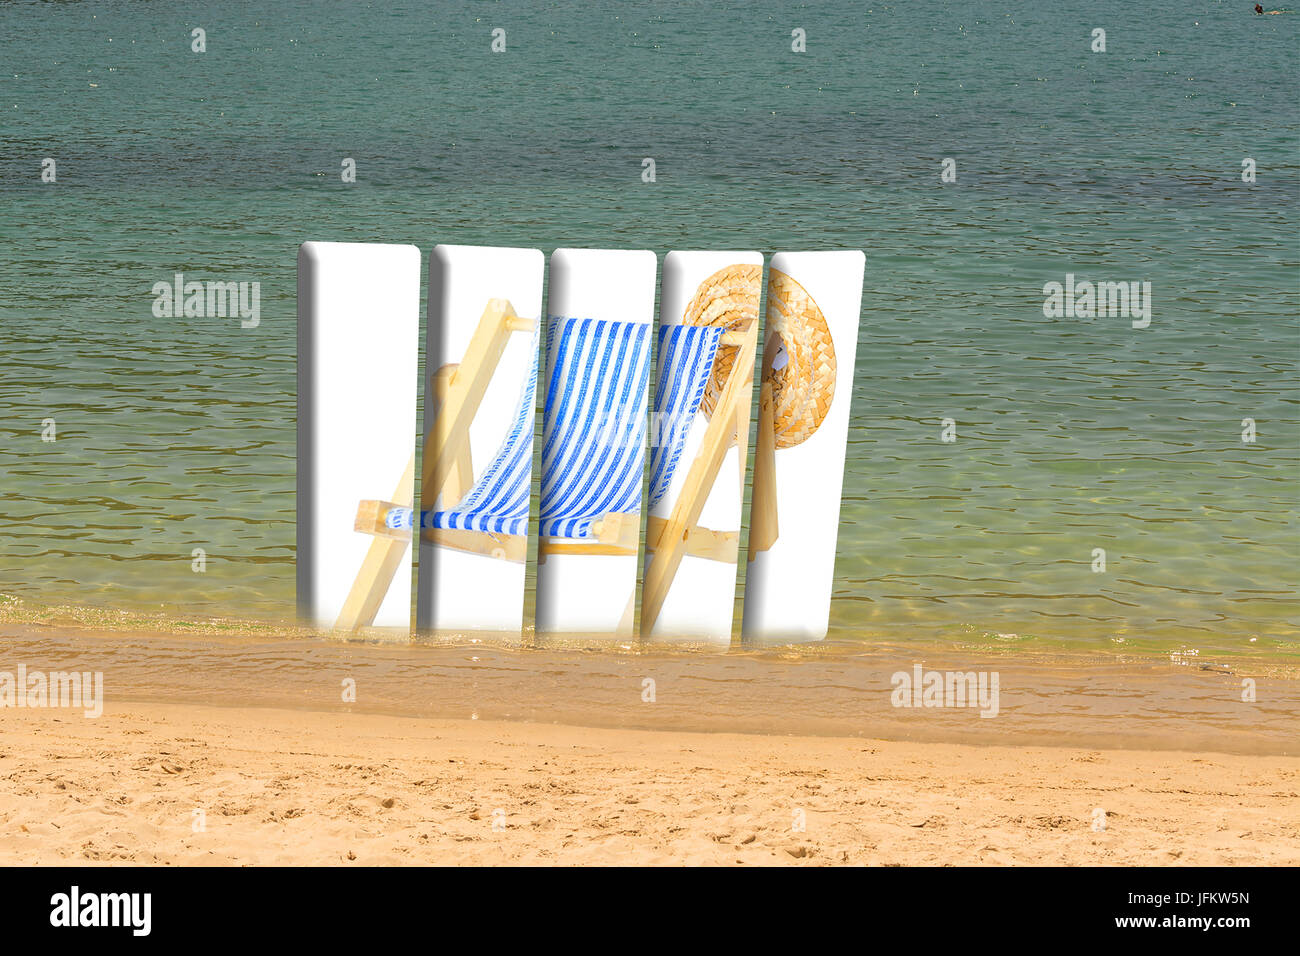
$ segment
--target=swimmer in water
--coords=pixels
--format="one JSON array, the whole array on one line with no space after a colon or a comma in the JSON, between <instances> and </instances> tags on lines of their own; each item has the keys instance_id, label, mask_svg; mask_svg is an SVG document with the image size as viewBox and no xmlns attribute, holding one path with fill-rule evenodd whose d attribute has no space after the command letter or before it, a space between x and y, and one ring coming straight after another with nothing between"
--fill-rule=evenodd
<instances>
[{"instance_id":1,"label":"swimmer in water","mask_svg":"<svg viewBox=\"0 0 1300 956\"><path fill-rule=\"evenodd\" d=\"M1280 15L1284 12L1280 10L1275 10L1265 11L1260 4L1256 3L1254 7L1254 12L1258 15Z\"/></svg>"}]
</instances>

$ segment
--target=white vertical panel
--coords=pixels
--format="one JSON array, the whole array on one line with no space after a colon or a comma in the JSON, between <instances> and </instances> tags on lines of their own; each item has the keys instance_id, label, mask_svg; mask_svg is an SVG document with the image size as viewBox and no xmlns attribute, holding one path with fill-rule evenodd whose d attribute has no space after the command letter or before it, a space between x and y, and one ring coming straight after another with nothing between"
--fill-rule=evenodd
<instances>
[{"instance_id":1,"label":"white vertical panel","mask_svg":"<svg viewBox=\"0 0 1300 956\"><path fill-rule=\"evenodd\" d=\"M738 563L716 561L688 555L683 558L649 637L681 637L727 643L731 638ZM680 324L700 285L720 270L733 265L757 265L761 282L762 253L750 252L674 251L665 256L660 301L660 328ZM741 526L745 461L736 443L731 445L708 496L697 525L711 530L739 532ZM700 448L709 420L703 412L696 412L668 492L650 514L667 519L678 502L683 483ZM744 402L751 402L752 372L746 384ZM755 286L752 311L758 311L761 290ZM647 571L654 560L647 554Z\"/></svg>"},{"instance_id":2,"label":"white vertical panel","mask_svg":"<svg viewBox=\"0 0 1300 956\"><path fill-rule=\"evenodd\" d=\"M437 245L430 259L424 424L426 441L435 420L436 404L431 379L444 364L460 363L489 299L507 299L518 316L542 321L544 255L537 249ZM485 554L476 554L444 547L421 539L416 622L421 630L448 631L468 630L518 633L522 625L526 565ZM532 373L532 360L539 341L534 335L518 331L510 336L470 427L470 446L475 480L483 476L513 423L525 377Z\"/></svg>"},{"instance_id":3,"label":"white vertical panel","mask_svg":"<svg viewBox=\"0 0 1300 956\"><path fill-rule=\"evenodd\" d=\"M537 633L595 632L614 635L631 633L634 620L628 610L635 596L637 555L576 555L551 555L539 562L537 573ZM549 318L588 318L649 324L653 322L657 260L654 252L642 250L632 251L556 249L550 260L547 311ZM649 389L641 397L643 417Z\"/></svg>"},{"instance_id":4,"label":"white vertical panel","mask_svg":"<svg viewBox=\"0 0 1300 956\"><path fill-rule=\"evenodd\" d=\"M836 359L835 388L826 416L814 433L797 445L777 449L774 453L779 536L768 551L751 551L745 588L743 634L749 640L819 640L825 638L828 628L865 260L862 251L782 252L772 257L768 274L783 272L802 286L819 307L831 334ZM760 469L756 466L753 499L760 499ZM769 284L768 318L772 315ZM771 339L765 323L764 337Z\"/></svg>"},{"instance_id":5,"label":"white vertical panel","mask_svg":"<svg viewBox=\"0 0 1300 956\"><path fill-rule=\"evenodd\" d=\"M319 627L334 625L373 537L353 530L357 506L362 499L390 499L415 449L420 265L420 252L415 246L321 242L302 244L298 260L298 380L297 571L299 615ZM410 629L411 554L409 549L374 620L375 626Z\"/></svg>"}]
</instances>

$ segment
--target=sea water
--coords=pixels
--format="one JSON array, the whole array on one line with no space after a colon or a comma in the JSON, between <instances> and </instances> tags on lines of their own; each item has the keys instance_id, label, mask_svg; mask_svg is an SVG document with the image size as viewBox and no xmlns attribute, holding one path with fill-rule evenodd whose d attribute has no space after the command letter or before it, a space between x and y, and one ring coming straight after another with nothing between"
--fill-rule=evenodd
<instances>
[{"instance_id":1,"label":"sea water","mask_svg":"<svg viewBox=\"0 0 1300 956\"><path fill-rule=\"evenodd\" d=\"M1300 15L1255 17L1245 3L867 3L407 3L3 4L0 21L0 593L34 601L281 620L294 613L295 259L304 239L539 246L760 249L864 248L867 274L852 400L852 419L830 636L867 642L923 640L1297 652L1300 455L1298 282ZM258 319L158 307L154 287L179 273L196 282L258 283ZM1055 310L1048 300L1066 280L1149 285L1149 323L1119 310Z\"/></svg>"}]
</instances>

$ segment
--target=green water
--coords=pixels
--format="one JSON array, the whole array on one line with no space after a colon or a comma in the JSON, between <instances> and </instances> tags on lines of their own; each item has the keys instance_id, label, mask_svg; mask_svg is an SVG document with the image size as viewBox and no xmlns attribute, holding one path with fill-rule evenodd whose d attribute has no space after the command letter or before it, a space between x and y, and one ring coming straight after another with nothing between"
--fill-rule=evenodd
<instances>
[{"instance_id":1,"label":"green water","mask_svg":"<svg viewBox=\"0 0 1300 956\"><path fill-rule=\"evenodd\" d=\"M1072 5L900 4L274 3L0 4L0 592L47 602L284 620L294 604L295 249L305 239L514 245L672 248L865 248L868 259L832 620L833 637L1186 647L1300 653L1296 511L1300 473L1300 241L1300 15L1253 17L1248 3L1104 3ZM1152 282L1153 321L1139 331L1125 318L1044 318L1042 286L1070 272L1083 279ZM191 278L261 282L261 321L155 318L151 287L179 270ZM341 158L356 158L358 182L340 182ZM493 27L507 29L507 52L489 52ZM40 182L42 158L57 159L57 183ZM957 183L939 182L944 157L957 160ZM1107 52L1090 52L1092 28L1107 30ZM656 159L657 183L641 183L642 158ZM790 52L793 28L807 30L807 53ZM207 53L191 52L192 28L206 29ZM1241 182L1242 158L1257 160L1257 182ZM940 441L940 421L956 419L957 442ZM192 548L207 550L207 572L191 571ZM1256 420L1257 441L1242 442L1242 418ZM1106 549L1106 572L1092 571L1093 548ZM42 442L42 422L52 417L58 440Z\"/></svg>"}]
</instances>

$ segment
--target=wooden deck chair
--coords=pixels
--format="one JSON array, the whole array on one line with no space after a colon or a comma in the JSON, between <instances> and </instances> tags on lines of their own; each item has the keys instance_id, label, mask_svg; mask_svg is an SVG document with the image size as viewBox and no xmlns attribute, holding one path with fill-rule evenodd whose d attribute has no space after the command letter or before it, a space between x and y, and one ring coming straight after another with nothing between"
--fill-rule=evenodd
<instances>
[{"instance_id":1,"label":"wooden deck chair","mask_svg":"<svg viewBox=\"0 0 1300 956\"><path fill-rule=\"evenodd\" d=\"M519 317L508 300L494 298L487 303L461 363L442 366L431 378L438 397L438 412L423 453L420 525L424 536L438 545L520 562L525 560L536 374L535 353L533 370L523 383L515 419L498 454L478 482L474 483L468 431L511 334L536 331L537 320ZM413 487L415 460L413 455L391 500L364 500L359 502L354 529L374 537L335 625L348 632L370 625L409 544L415 522Z\"/></svg>"},{"instance_id":2,"label":"wooden deck chair","mask_svg":"<svg viewBox=\"0 0 1300 956\"><path fill-rule=\"evenodd\" d=\"M552 330L557 339L547 395L549 431L544 440L539 561L549 554L636 555L639 541L645 420L621 416L629 396L639 394L648 376L649 326L645 324L588 320L561 320ZM692 463L684 490L670 519L651 518L649 534L664 553L651 597L657 609L683 553L735 562L739 535L697 527L698 518L729 446L747 440L750 386L757 335L756 325L734 332L718 327L676 326L659 330L659 387L656 391L655 418L669 440L655 442L650 488L652 508L667 492L679 462L687 428L704 395L721 344L738 348L701 451ZM680 539L681 548L667 545Z\"/></svg>"},{"instance_id":3,"label":"wooden deck chair","mask_svg":"<svg viewBox=\"0 0 1300 956\"><path fill-rule=\"evenodd\" d=\"M655 401L659 440L652 445L651 484L651 510L668 491L690 426L698 410L720 346L734 347L736 353L720 384L706 430L668 519L651 515L647 523L647 565L642 600L641 632L644 637L652 632L684 555L731 563L738 561L739 532L704 529L697 523L729 449L734 444L740 447L742 496L753 370L759 326L755 318L741 328L726 330L718 327L677 325L661 328L660 359ZM688 368L692 355L707 354L709 360L702 368Z\"/></svg>"}]
</instances>

